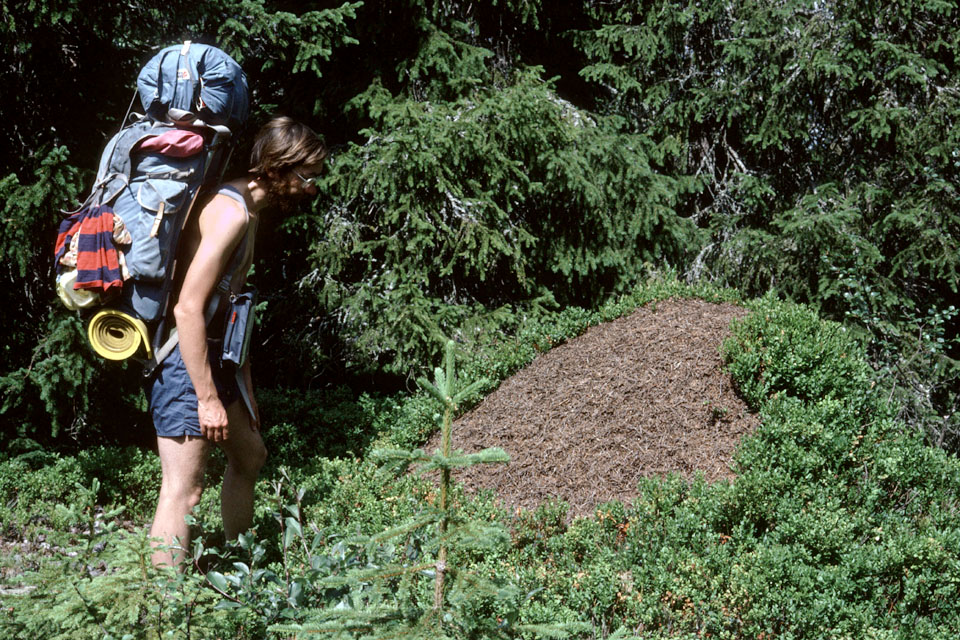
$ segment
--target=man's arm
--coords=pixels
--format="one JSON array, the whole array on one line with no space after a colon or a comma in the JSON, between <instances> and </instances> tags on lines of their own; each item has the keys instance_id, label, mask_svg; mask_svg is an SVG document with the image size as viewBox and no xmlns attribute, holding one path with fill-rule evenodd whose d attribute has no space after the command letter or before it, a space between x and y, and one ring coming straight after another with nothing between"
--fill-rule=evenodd
<instances>
[{"instance_id":1,"label":"man's arm","mask_svg":"<svg viewBox=\"0 0 960 640\"><path fill-rule=\"evenodd\" d=\"M233 250L239 243L246 229L246 217L240 207L229 198L215 196L201 212L198 221L200 238L196 252L189 265L174 309L182 357L198 398L198 409L201 433L210 440L217 442L228 438L226 411L218 397L209 362L206 338L205 309L221 278L222 273Z\"/></svg>"}]
</instances>

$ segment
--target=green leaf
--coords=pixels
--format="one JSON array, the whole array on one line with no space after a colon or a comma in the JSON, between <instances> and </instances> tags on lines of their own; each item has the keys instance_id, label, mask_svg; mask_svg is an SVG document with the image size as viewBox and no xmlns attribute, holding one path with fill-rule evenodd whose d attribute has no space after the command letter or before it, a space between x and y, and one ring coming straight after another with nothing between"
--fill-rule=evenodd
<instances>
[{"instance_id":1,"label":"green leaf","mask_svg":"<svg viewBox=\"0 0 960 640\"><path fill-rule=\"evenodd\" d=\"M208 571L205 575L206 579L218 590L222 592L226 592L228 587L227 581L224 575L215 571Z\"/></svg>"},{"instance_id":2,"label":"green leaf","mask_svg":"<svg viewBox=\"0 0 960 640\"><path fill-rule=\"evenodd\" d=\"M288 548L291 542L296 538L302 538L303 536L301 525L297 520L291 517L287 517L285 520L285 526L283 538L283 545L284 549Z\"/></svg>"}]
</instances>

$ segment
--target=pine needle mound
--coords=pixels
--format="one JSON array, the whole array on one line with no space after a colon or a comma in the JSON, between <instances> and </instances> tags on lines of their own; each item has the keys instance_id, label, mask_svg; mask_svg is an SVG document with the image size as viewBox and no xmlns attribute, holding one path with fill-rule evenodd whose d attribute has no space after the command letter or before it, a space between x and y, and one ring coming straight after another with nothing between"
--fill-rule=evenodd
<instances>
[{"instance_id":1,"label":"pine needle mound","mask_svg":"<svg viewBox=\"0 0 960 640\"><path fill-rule=\"evenodd\" d=\"M746 310L731 304L717 304L696 300L670 300L648 305L628 316L589 329L584 334L545 353L505 382L483 402L454 422L452 445L469 453L488 447L502 447L512 459L508 465L478 465L454 474L469 490L492 489L505 506L531 509L553 497L568 502L571 516L589 516L600 503L615 499L626 502L636 496L636 485L642 477L676 472L690 478L699 470L709 482L732 477L731 460L740 438L755 428L758 421L734 391L730 375L723 372L719 349L733 319L747 314ZM425 445L428 452L439 447L438 434Z\"/></svg>"}]
</instances>

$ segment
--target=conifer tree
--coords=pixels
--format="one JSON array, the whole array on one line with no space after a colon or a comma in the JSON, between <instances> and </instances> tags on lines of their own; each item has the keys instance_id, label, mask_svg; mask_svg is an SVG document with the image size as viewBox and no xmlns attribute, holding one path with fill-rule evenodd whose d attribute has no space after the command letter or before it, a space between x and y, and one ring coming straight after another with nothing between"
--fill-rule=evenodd
<instances>
[{"instance_id":1,"label":"conifer tree","mask_svg":"<svg viewBox=\"0 0 960 640\"><path fill-rule=\"evenodd\" d=\"M395 562L373 568L363 567L321 581L322 586L348 588L351 595L337 606L311 611L304 623L295 625L277 624L271 630L306 638L322 632L336 638L457 638L480 633L485 637L518 637L522 634L562 637L587 627L575 625L523 625L518 620L519 591L505 580L489 581L459 566L462 552L495 546L508 538L501 525L475 522L464 517L451 499L452 470L478 464L507 463L509 458L501 449L492 448L469 454L452 449L452 424L459 405L487 382L482 379L465 385L457 377L455 367L455 343L448 341L445 350L445 366L435 368L433 383L422 377L417 383L442 405L441 448L430 455L422 450L380 449L371 454L386 466L403 469L414 463L419 474L439 474L436 504L424 504L421 513L408 521L365 540L367 547L372 548L395 539L417 536L424 555L423 562ZM485 618L475 619L477 610L488 612Z\"/></svg>"}]
</instances>

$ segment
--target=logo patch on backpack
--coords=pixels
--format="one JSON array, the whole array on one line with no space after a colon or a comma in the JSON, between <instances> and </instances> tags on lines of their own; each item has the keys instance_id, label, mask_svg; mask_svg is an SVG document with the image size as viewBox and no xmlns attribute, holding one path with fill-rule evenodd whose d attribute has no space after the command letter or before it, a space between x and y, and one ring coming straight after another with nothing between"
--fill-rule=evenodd
<instances>
[{"instance_id":1,"label":"logo patch on backpack","mask_svg":"<svg viewBox=\"0 0 960 640\"><path fill-rule=\"evenodd\" d=\"M190 80L190 74L188 68L179 68L178 71L177 76L179 80Z\"/></svg>"}]
</instances>

